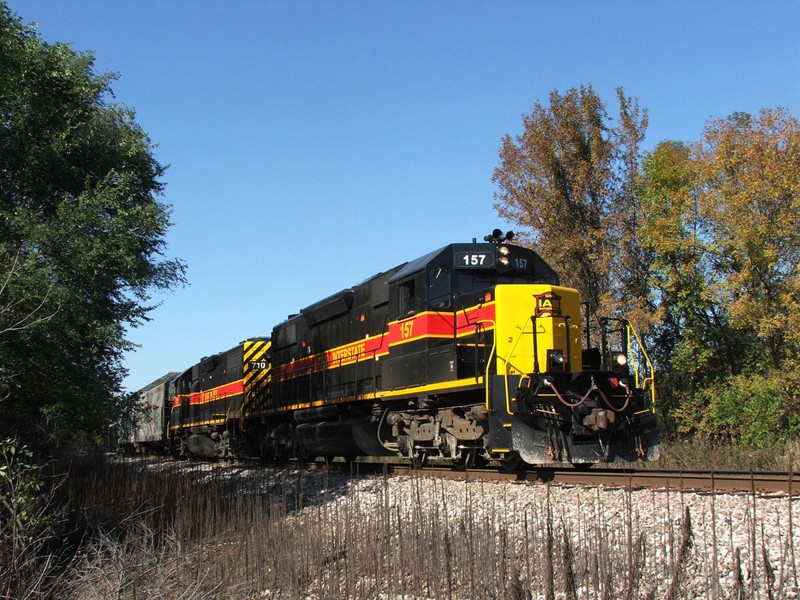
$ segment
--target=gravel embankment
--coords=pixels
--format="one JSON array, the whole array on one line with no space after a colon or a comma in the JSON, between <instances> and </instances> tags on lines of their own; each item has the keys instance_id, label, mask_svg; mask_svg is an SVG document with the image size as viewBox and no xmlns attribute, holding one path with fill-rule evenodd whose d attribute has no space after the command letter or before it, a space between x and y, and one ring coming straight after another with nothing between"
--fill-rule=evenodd
<instances>
[{"instance_id":1,"label":"gravel embankment","mask_svg":"<svg viewBox=\"0 0 800 600\"><path fill-rule=\"evenodd\" d=\"M354 512L367 519L377 514L392 514L398 526L427 531L444 527L464 531L493 531L517 551L515 556L530 556L540 566L543 552L551 553L556 597L615 597L608 589L635 594L631 597L724 598L734 597L797 598L800 551L800 509L795 498L745 494L705 494L679 491L608 489L525 483L508 484L437 480L404 476L381 477L353 480L343 476L311 474L304 477L303 486L311 505L295 514L298 519L316 510L323 495L328 513L337 514L337 504L351 519ZM419 526L420 519L430 525Z\"/></svg>"}]
</instances>

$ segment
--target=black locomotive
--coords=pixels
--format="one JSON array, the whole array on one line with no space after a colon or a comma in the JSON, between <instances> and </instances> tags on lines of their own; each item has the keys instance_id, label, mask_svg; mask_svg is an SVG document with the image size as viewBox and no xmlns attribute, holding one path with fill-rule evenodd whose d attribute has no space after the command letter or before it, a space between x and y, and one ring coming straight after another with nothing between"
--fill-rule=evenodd
<instances>
[{"instance_id":1,"label":"black locomotive","mask_svg":"<svg viewBox=\"0 0 800 600\"><path fill-rule=\"evenodd\" d=\"M557 274L533 250L512 244L512 235L496 231L481 242L451 244L329 296L274 327L271 338L250 338L228 351L206 358L164 385L163 447L177 455L258 457L267 460L310 457L405 456L417 464L434 457L462 467L491 461L512 469L522 461L532 464L656 460L660 443L655 426L653 369L634 331L626 321L603 319L594 333L600 344L589 348L590 333L584 324L577 290L560 286Z\"/></svg>"}]
</instances>

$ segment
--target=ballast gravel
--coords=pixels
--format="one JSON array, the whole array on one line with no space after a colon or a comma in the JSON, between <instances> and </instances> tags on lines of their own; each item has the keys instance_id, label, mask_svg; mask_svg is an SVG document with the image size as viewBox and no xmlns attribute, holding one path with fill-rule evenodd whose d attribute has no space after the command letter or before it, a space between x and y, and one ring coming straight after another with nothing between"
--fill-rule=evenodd
<instances>
[{"instance_id":1,"label":"ballast gravel","mask_svg":"<svg viewBox=\"0 0 800 600\"><path fill-rule=\"evenodd\" d=\"M671 489L611 489L525 482L501 483L402 476L379 476L352 478L342 475L311 473L303 476L303 494L308 504L292 517L300 520L324 502L330 514L336 514L337 505L350 516L354 510L364 515L392 513L400 521L436 518L432 526L471 527L464 523L477 523L494 530L520 551L517 556L534 553L539 561L548 536L558 549L553 560L554 598L614 598L623 590L633 598L797 598L800 575L800 508L797 496L752 494L701 493ZM566 546L577 571L569 573L574 583L562 583L567 576L558 570L571 569L561 557ZM603 580L605 570L617 569L614 581Z\"/></svg>"}]
</instances>

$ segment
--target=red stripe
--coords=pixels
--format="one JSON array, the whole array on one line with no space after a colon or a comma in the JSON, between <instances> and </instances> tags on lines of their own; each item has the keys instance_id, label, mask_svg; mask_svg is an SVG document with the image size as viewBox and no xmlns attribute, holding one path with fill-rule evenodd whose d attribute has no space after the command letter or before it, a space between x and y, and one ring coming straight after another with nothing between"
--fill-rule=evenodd
<instances>
[{"instance_id":1,"label":"red stripe","mask_svg":"<svg viewBox=\"0 0 800 600\"><path fill-rule=\"evenodd\" d=\"M190 394L190 404L200 404L222 399L234 395L243 393L243 380L237 380L237 381L196 393Z\"/></svg>"},{"instance_id":2,"label":"red stripe","mask_svg":"<svg viewBox=\"0 0 800 600\"><path fill-rule=\"evenodd\" d=\"M274 367L274 373L276 378L286 378L305 375L318 371L326 367L333 368L388 354L392 346L429 337L448 338L473 334L478 323L483 323L487 329L492 329L495 316L495 306L493 302L455 313L442 313L428 312L409 318L389 323L387 331L382 335L377 335L349 344Z\"/></svg>"},{"instance_id":3,"label":"red stripe","mask_svg":"<svg viewBox=\"0 0 800 600\"><path fill-rule=\"evenodd\" d=\"M201 404L226 398L238 394L242 394L244 389L243 380L237 380L237 381L199 392L188 394L178 395L173 398L172 407L180 407L182 399L188 397L190 404Z\"/></svg>"}]
</instances>

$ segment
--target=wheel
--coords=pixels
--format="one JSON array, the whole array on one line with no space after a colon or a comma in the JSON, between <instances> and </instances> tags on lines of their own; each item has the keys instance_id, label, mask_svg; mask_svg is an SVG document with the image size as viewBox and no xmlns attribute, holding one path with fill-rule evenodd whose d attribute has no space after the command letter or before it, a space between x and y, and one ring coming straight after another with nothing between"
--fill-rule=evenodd
<instances>
[{"instance_id":1,"label":"wheel","mask_svg":"<svg viewBox=\"0 0 800 600\"><path fill-rule=\"evenodd\" d=\"M452 468L456 470L464 470L472 468L478 463L478 449L463 450L459 459L452 459Z\"/></svg>"},{"instance_id":2,"label":"wheel","mask_svg":"<svg viewBox=\"0 0 800 600\"><path fill-rule=\"evenodd\" d=\"M500 466L503 471L510 472L519 470L522 466L524 462L518 452L513 451L508 453L501 461Z\"/></svg>"},{"instance_id":3,"label":"wheel","mask_svg":"<svg viewBox=\"0 0 800 600\"><path fill-rule=\"evenodd\" d=\"M571 463L574 469L581 471L584 471L588 470L592 467L594 463Z\"/></svg>"}]
</instances>

